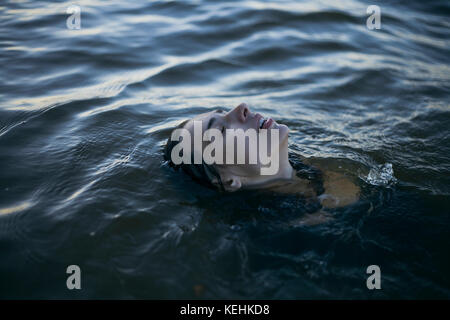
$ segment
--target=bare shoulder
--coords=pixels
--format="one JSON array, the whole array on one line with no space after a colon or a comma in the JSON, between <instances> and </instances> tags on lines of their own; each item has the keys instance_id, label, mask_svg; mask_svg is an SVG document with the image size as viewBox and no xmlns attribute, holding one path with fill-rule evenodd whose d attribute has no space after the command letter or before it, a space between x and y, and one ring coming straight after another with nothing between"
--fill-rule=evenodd
<instances>
[{"instance_id":1,"label":"bare shoulder","mask_svg":"<svg viewBox=\"0 0 450 320\"><path fill-rule=\"evenodd\" d=\"M360 193L360 189L353 180L353 179L341 173L337 172L329 171L323 171L324 187L325 191L323 195L320 197L322 205L329 208L333 208L346 206L356 202L359 198Z\"/></svg>"},{"instance_id":2,"label":"bare shoulder","mask_svg":"<svg viewBox=\"0 0 450 320\"><path fill-rule=\"evenodd\" d=\"M350 176L338 168L338 166L334 166L324 160L321 161L312 159L304 158L305 163L315 166L322 172L324 192L319 198L323 206L327 208L334 208L347 206L358 201L360 194L360 187L356 184L355 177Z\"/></svg>"}]
</instances>

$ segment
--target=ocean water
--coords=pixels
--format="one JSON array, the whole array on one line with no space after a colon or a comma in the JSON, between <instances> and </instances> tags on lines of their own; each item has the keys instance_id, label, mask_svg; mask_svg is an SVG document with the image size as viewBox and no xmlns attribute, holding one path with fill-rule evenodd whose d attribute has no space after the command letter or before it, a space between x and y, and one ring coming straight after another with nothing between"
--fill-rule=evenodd
<instances>
[{"instance_id":1,"label":"ocean water","mask_svg":"<svg viewBox=\"0 0 450 320\"><path fill-rule=\"evenodd\" d=\"M4 1L0 7L0 298L124 299L137 298L375 299L450 298L450 98L450 6L448 1L280 1ZM340 169L356 180L362 191L360 200L352 206L328 211L333 218L323 224L307 225L300 222L311 209L298 197L248 192L221 194L198 185L186 176L169 168L162 158L162 149L172 128L182 120L218 107L231 108L241 103L290 127L290 151ZM377 4L381 10L381 29L369 30L366 25L368 4ZM381 290L369 290L366 285L368 265L379 265L381 272ZM67 266L78 265L81 270L81 290L67 290ZM67 8L74 3L80 7L81 29L67 28Z\"/></svg>"}]
</instances>

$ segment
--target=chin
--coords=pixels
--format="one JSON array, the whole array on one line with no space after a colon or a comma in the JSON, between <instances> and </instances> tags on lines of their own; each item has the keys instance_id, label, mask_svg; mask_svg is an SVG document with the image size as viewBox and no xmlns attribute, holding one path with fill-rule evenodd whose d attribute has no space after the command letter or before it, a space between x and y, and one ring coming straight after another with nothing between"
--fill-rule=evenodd
<instances>
[{"instance_id":1,"label":"chin","mask_svg":"<svg viewBox=\"0 0 450 320\"><path fill-rule=\"evenodd\" d=\"M281 143L282 142L288 139L289 128L286 125L282 124L278 124L279 134L279 138Z\"/></svg>"}]
</instances>

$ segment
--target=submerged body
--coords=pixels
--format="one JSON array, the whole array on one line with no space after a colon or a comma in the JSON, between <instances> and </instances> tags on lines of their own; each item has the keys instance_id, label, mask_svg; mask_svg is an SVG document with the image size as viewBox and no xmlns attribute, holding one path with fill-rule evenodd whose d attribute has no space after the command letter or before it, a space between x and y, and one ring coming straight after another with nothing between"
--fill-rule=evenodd
<instances>
[{"instance_id":1,"label":"submerged body","mask_svg":"<svg viewBox=\"0 0 450 320\"><path fill-rule=\"evenodd\" d=\"M194 134L194 123L201 123L203 131L216 127L222 134L225 141L228 129L257 130L265 129L269 131L276 129L279 139L277 147L279 167L276 173L269 176L261 174L262 163L258 160L256 164L216 164L208 165L204 163L200 164L182 164L181 168L196 180L215 188L228 192L232 192L241 189L250 189L267 190L287 194L297 194L305 198L318 200L324 208L334 208L346 206L356 202L359 198L360 189L353 181L342 172L327 169L325 165L315 161L298 156L297 161L293 162L289 159L288 142L288 127L269 118L266 119L259 114L252 113L246 104L242 103L228 113L218 110L200 115L183 123L179 126ZM165 156L166 160L171 161L172 152L178 143L170 139L166 146ZM245 158L249 158L251 151L248 147L244 145ZM294 164L301 163L304 168L300 168Z\"/></svg>"},{"instance_id":2,"label":"submerged body","mask_svg":"<svg viewBox=\"0 0 450 320\"><path fill-rule=\"evenodd\" d=\"M281 180L275 183L266 187L277 192L289 194L298 194L307 198L317 198L324 207L329 208L334 208L346 206L356 202L359 198L360 192L360 188L353 180L344 173L330 170L312 159L301 158L302 163L307 165L317 171L319 177L312 177L312 179L303 178L295 168L290 179Z\"/></svg>"}]
</instances>

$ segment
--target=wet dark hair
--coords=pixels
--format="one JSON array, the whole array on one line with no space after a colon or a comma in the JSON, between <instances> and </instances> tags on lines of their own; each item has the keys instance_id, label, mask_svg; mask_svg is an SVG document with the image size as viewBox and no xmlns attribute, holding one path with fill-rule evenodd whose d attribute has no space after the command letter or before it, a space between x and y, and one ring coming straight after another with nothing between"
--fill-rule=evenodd
<instances>
[{"instance_id":1,"label":"wet dark hair","mask_svg":"<svg viewBox=\"0 0 450 320\"><path fill-rule=\"evenodd\" d=\"M170 166L176 170L180 168L187 174L197 182L207 187L221 191L225 191L219 174L216 169L213 165L209 165L204 162L202 157L202 164L194 164L194 155L195 154L191 153L191 164L182 163L178 165L174 164L171 159L171 155L173 148L181 141L173 141L171 138L173 130L166 143L164 150L164 160L168 162L169 166ZM172 130L180 129L184 127L189 120L186 120ZM215 177L218 183L213 185L212 181Z\"/></svg>"},{"instance_id":2,"label":"wet dark hair","mask_svg":"<svg viewBox=\"0 0 450 320\"><path fill-rule=\"evenodd\" d=\"M173 129L166 143L164 150L164 160L168 162L169 166L177 170L180 168L193 179L199 183L210 188L221 191L225 191L222 181L219 174L214 166L206 164L202 159L202 164L194 164L194 154L191 152L191 164L184 164L184 163L177 165L172 162L171 155L173 148L181 141L175 141L171 140L171 135L174 130L184 128L185 124L190 120L185 120ZM299 156L295 153L289 152L289 162L296 172L297 177L308 180L311 186L315 191L317 195L324 193L323 178L322 172L316 167L304 164ZM213 185L212 181L215 177L218 183Z\"/></svg>"},{"instance_id":3,"label":"wet dark hair","mask_svg":"<svg viewBox=\"0 0 450 320\"><path fill-rule=\"evenodd\" d=\"M314 190L318 196L324 193L325 191L323 183L324 183L323 176L322 172L314 166L305 164L297 154L289 152L289 161L291 165L296 172L296 176L302 179L308 180L310 185Z\"/></svg>"}]
</instances>

